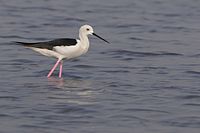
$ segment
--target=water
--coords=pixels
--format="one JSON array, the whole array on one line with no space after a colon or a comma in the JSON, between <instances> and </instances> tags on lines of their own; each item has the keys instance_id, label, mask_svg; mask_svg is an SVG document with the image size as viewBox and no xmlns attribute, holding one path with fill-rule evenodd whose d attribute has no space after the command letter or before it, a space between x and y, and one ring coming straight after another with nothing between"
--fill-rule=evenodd
<instances>
[{"instance_id":1,"label":"water","mask_svg":"<svg viewBox=\"0 0 200 133\"><path fill-rule=\"evenodd\" d=\"M200 41L200 32L200 12L199 7L200 1L196 0L108 0L103 1L95 0L80 1L76 0L42 0L38 1L26 0L0 0L0 7L0 91L0 133L68 133L134 133L173 133L177 132L186 133L199 133L200 127ZM56 60L44 57L28 49L15 45L12 41L27 41L31 42L47 40L64 37L78 37L78 28L84 24L89 24L94 26L95 32L111 42L109 45L94 37L90 37L91 45L90 50L86 55L71 61L64 62L64 68L63 79L58 79L58 69L54 74L53 78L47 79L46 76Z\"/></svg>"}]
</instances>

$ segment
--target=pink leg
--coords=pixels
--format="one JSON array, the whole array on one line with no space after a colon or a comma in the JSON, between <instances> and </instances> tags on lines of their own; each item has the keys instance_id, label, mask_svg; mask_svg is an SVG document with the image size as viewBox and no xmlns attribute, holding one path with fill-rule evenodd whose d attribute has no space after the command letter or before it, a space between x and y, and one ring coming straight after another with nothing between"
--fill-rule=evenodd
<instances>
[{"instance_id":1,"label":"pink leg","mask_svg":"<svg viewBox=\"0 0 200 133\"><path fill-rule=\"evenodd\" d=\"M61 60L59 58L58 60L54 66L49 73L47 77L49 78L52 74L53 72L54 71Z\"/></svg>"},{"instance_id":2,"label":"pink leg","mask_svg":"<svg viewBox=\"0 0 200 133\"><path fill-rule=\"evenodd\" d=\"M59 78L63 77L62 76L62 73L63 61L60 61L60 65Z\"/></svg>"}]
</instances>

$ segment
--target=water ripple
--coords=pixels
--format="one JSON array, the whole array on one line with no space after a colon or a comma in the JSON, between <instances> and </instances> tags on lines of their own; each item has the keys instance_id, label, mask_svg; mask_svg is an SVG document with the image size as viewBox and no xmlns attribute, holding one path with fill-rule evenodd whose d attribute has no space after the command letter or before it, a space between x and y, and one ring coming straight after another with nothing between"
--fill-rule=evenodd
<instances>
[{"instance_id":1,"label":"water ripple","mask_svg":"<svg viewBox=\"0 0 200 133\"><path fill-rule=\"evenodd\" d=\"M194 116L189 116L185 117L179 117L171 119L166 120L161 122L162 124L166 124L170 126L179 127L192 127L199 128L200 121L200 117Z\"/></svg>"},{"instance_id":2,"label":"water ripple","mask_svg":"<svg viewBox=\"0 0 200 133\"><path fill-rule=\"evenodd\" d=\"M167 56L183 56L183 54L168 52L164 51L154 52L141 52L126 50L116 50L114 51L110 51L106 54L114 55L118 55L120 56L124 55L128 56L143 57L150 57L148 56L152 57L156 57Z\"/></svg>"},{"instance_id":3,"label":"water ripple","mask_svg":"<svg viewBox=\"0 0 200 133\"><path fill-rule=\"evenodd\" d=\"M195 94L191 95L179 96L177 98L185 100L196 99L196 100L200 100L200 95L196 95Z\"/></svg>"}]
</instances>

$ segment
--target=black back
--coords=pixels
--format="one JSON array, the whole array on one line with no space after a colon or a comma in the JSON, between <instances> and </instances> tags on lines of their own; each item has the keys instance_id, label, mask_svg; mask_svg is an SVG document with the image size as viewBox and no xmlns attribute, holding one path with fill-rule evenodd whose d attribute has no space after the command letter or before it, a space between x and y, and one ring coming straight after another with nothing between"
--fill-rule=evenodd
<instances>
[{"instance_id":1,"label":"black back","mask_svg":"<svg viewBox=\"0 0 200 133\"><path fill-rule=\"evenodd\" d=\"M59 38L61 39L56 39L51 41L41 42L30 43L22 42L15 42L18 43L24 46L28 47L32 47L44 49L53 50L54 47L57 46L73 46L77 44L77 43L76 39L64 38Z\"/></svg>"}]
</instances>

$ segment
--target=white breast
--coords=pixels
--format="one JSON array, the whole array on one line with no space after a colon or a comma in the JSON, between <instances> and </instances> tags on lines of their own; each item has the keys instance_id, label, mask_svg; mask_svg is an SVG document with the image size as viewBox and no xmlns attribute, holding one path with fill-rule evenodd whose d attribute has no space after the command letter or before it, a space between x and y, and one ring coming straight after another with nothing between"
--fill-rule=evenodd
<instances>
[{"instance_id":1,"label":"white breast","mask_svg":"<svg viewBox=\"0 0 200 133\"><path fill-rule=\"evenodd\" d=\"M64 56L64 58L70 59L73 58L77 57L85 53L86 53L84 48L80 46L82 45L81 44L79 40L76 41L79 42L75 45L71 46L58 46L54 47L54 50L58 53Z\"/></svg>"}]
</instances>

